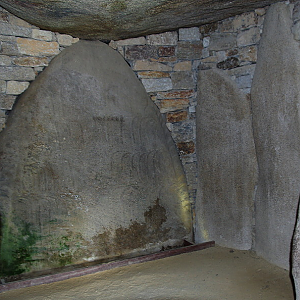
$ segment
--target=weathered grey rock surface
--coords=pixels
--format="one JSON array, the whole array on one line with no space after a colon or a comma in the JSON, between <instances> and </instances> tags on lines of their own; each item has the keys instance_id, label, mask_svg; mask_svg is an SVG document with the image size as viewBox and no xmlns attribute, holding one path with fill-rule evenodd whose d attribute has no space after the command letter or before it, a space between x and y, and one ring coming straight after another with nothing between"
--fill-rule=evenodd
<instances>
[{"instance_id":1,"label":"weathered grey rock surface","mask_svg":"<svg viewBox=\"0 0 300 300\"><path fill-rule=\"evenodd\" d=\"M300 216L299 205L298 208L297 220L293 236L292 251L292 255L291 268L294 281L294 284L296 296L296 300L300 300Z\"/></svg>"},{"instance_id":2,"label":"weathered grey rock surface","mask_svg":"<svg viewBox=\"0 0 300 300\"><path fill-rule=\"evenodd\" d=\"M255 248L257 253L273 263L285 268L289 268L290 249L292 236L296 218L296 212L299 195L300 161L300 128L299 124L300 118L299 106L300 102L300 87L299 83L300 73L300 62L299 43L294 40L291 30L293 23L291 17L291 6L284 3L272 5L268 12L266 18L258 56L258 60L253 81L252 92L253 124L259 171L258 187L256 197L256 243Z\"/></svg>"},{"instance_id":3,"label":"weathered grey rock surface","mask_svg":"<svg viewBox=\"0 0 300 300\"><path fill-rule=\"evenodd\" d=\"M213 1L167 0L158 0L154 1L142 0L135 0L131 1L125 0L103 0L99 1L89 0L65 0L51 1L29 0L18 1L6 0L0 0L0 5L16 15L33 24L41 28L63 33L67 33L77 37L88 39L116 40L172 30L182 27L190 27L216 21L260 7L262 7L278 1L274 0L267 0L261 1L255 0Z\"/></svg>"},{"instance_id":4,"label":"weathered grey rock surface","mask_svg":"<svg viewBox=\"0 0 300 300\"><path fill-rule=\"evenodd\" d=\"M185 176L173 141L156 107L128 65L119 54L103 43L80 41L67 49L54 59L48 67L19 99L8 121L7 128L0 134L1 182L0 194L2 234L1 255L2 272L13 273L50 268L129 253L136 249L153 250L189 236L191 231L191 217Z\"/></svg>"},{"instance_id":5,"label":"weathered grey rock surface","mask_svg":"<svg viewBox=\"0 0 300 300\"><path fill-rule=\"evenodd\" d=\"M198 241L209 240L215 240L217 244L238 249L250 249L252 242L253 199L257 177L257 167L255 150L251 124L250 109L246 96L239 91L235 83L221 71L213 70L206 70L199 73L198 89L199 93L197 107L197 149L199 184L196 206L197 233L196 237Z\"/></svg>"}]
</instances>

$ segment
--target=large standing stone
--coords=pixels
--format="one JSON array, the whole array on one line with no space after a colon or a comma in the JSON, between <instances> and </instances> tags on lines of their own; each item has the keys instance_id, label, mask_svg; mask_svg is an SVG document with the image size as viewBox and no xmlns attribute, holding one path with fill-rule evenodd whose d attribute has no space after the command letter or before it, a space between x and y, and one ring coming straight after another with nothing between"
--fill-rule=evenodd
<instances>
[{"instance_id":1,"label":"large standing stone","mask_svg":"<svg viewBox=\"0 0 300 300\"><path fill-rule=\"evenodd\" d=\"M215 22L256 8L266 6L279 0L250 0L246 1L242 0L199 0L195 1L185 0L157 0L153 1L145 0L60 0L51 1L31 0L0 0L0 5L13 13L29 22L42 28L56 32L67 33L79 37L87 39L117 40L127 38L140 36L169 31L184 27L190 27Z\"/></svg>"},{"instance_id":2,"label":"large standing stone","mask_svg":"<svg viewBox=\"0 0 300 300\"><path fill-rule=\"evenodd\" d=\"M61 52L18 101L4 131L0 134L0 150L1 168L0 172L1 234L1 275L5 275L91 261L144 250L155 251L165 244L177 243L191 233L191 215L185 178L173 140L163 122L159 112L130 68L118 53L102 43L82 41Z\"/></svg>"},{"instance_id":3,"label":"large standing stone","mask_svg":"<svg viewBox=\"0 0 300 300\"><path fill-rule=\"evenodd\" d=\"M285 268L289 269L290 248L295 220L300 188L299 182L300 174L300 128L299 124L300 86L300 61L299 44L293 38L291 31L292 22L291 15L291 6L284 3L280 3L271 7L268 11L266 18L258 55L257 65L254 77L252 90L253 124L259 170L259 177L256 198L256 243L255 248L257 253L273 263Z\"/></svg>"},{"instance_id":4,"label":"large standing stone","mask_svg":"<svg viewBox=\"0 0 300 300\"><path fill-rule=\"evenodd\" d=\"M253 202L257 173L255 150L252 132L250 111L249 104L245 96L240 93L234 82L221 71L215 70L206 70L199 73L198 88L199 92L197 108L197 151L199 178L198 177L199 186L196 207L197 230L196 237L197 241L210 240L215 240L218 245L240 249L250 249L252 242Z\"/></svg>"}]
</instances>

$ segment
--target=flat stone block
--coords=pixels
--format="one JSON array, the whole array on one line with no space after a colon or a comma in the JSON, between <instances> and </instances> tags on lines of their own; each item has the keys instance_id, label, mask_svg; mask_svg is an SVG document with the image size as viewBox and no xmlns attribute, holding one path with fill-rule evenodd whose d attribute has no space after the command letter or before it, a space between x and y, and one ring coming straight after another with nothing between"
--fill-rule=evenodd
<instances>
[{"instance_id":1,"label":"flat stone block","mask_svg":"<svg viewBox=\"0 0 300 300\"><path fill-rule=\"evenodd\" d=\"M239 76L249 75L253 76L256 66L255 64L250 64L252 65L248 65L236 68L227 71L230 76L241 77Z\"/></svg>"},{"instance_id":2,"label":"flat stone block","mask_svg":"<svg viewBox=\"0 0 300 300\"><path fill-rule=\"evenodd\" d=\"M188 116L188 112L185 110L186 111L182 111L167 113L167 122L172 123L180 122L186 120Z\"/></svg>"},{"instance_id":3,"label":"flat stone block","mask_svg":"<svg viewBox=\"0 0 300 300\"><path fill-rule=\"evenodd\" d=\"M159 34L148 35L147 38L147 43L150 45L177 45L178 37L178 35L176 31L171 31L173 32L167 32Z\"/></svg>"},{"instance_id":4,"label":"flat stone block","mask_svg":"<svg viewBox=\"0 0 300 300\"><path fill-rule=\"evenodd\" d=\"M201 36L200 32L199 27L193 27L191 28L180 28L179 31L179 41L200 41L201 37Z\"/></svg>"},{"instance_id":5,"label":"flat stone block","mask_svg":"<svg viewBox=\"0 0 300 300\"><path fill-rule=\"evenodd\" d=\"M237 84L240 89L251 88L252 84L252 78L254 78L250 75L244 75L246 76L241 76L236 78L236 80L235 80Z\"/></svg>"},{"instance_id":6,"label":"flat stone block","mask_svg":"<svg viewBox=\"0 0 300 300\"><path fill-rule=\"evenodd\" d=\"M142 79L142 82L147 92L151 92L166 91L171 90L173 89L172 80L169 78L162 78L158 79Z\"/></svg>"},{"instance_id":7,"label":"flat stone block","mask_svg":"<svg viewBox=\"0 0 300 300\"><path fill-rule=\"evenodd\" d=\"M201 63L214 63L218 62L218 60L217 56L207 56L209 57L205 57L201 59Z\"/></svg>"},{"instance_id":8,"label":"flat stone block","mask_svg":"<svg viewBox=\"0 0 300 300\"><path fill-rule=\"evenodd\" d=\"M175 89L191 89L195 87L195 83L194 81L192 72L175 72L171 74L171 77L174 90Z\"/></svg>"},{"instance_id":9,"label":"flat stone block","mask_svg":"<svg viewBox=\"0 0 300 300\"><path fill-rule=\"evenodd\" d=\"M169 78L170 76L170 74L166 72L156 71L145 71L143 72L138 72L138 77L141 78Z\"/></svg>"},{"instance_id":10,"label":"flat stone block","mask_svg":"<svg viewBox=\"0 0 300 300\"><path fill-rule=\"evenodd\" d=\"M256 44L257 44L260 39L260 28L254 27L250 28L250 29L240 32L237 37L237 45L240 47Z\"/></svg>"},{"instance_id":11,"label":"flat stone block","mask_svg":"<svg viewBox=\"0 0 300 300\"><path fill-rule=\"evenodd\" d=\"M158 48L158 55L162 57L167 57L174 56L175 54L175 47L173 46L162 46Z\"/></svg>"},{"instance_id":12,"label":"flat stone block","mask_svg":"<svg viewBox=\"0 0 300 300\"><path fill-rule=\"evenodd\" d=\"M182 42L178 42L177 55L178 59L200 59L202 55L202 53L203 45L201 41L195 41L191 42L183 41Z\"/></svg>"},{"instance_id":13,"label":"flat stone block","mask_svg":"<svg viewBox=\"0 0 300 300\"><path fill-rule=\"evenodd\" d=\"M243 47L239 49L239 55L240 61L244 61L255 62L257 61L257 47L256 45L252 45L252 46Z\"/></svg>"},{"instance_id":14,"label":"flat stone block","mask_svg":"<svg viewBox=\"0 0 300 300\"><path fill-rule=\"evenodd\" d=\"M189 141L187 142L181 142L177 143L177 147L179 151L180 154L182 155L191 154L195 152L195 143L193 141Z\"/></svg>"},{"instance_id":15,"label":"flat stone block","mask_svg":"<svg viewBox=\"0 0 300 300\"><path fill-rule=\"evenodd\" d=\"M205 48L209 46L210 42L210 37L204 37L203 40L203 47Z\"/></svg>"},{"instance_id":16,"label":"flat stone block","mask_svg":"<svg viewBox=\"0 0 300 300\"><path fill-rule=\"evenodd\" d=\"M194 91L192 90L178 90L180 91L163 92L161 92L157 93L157 98L160 99L173 99L188 98L194 95Z\"/></svg>"},{"instance_id":17,"label":"flat stone block","mask_svg":"<svg viewBox=\"0 0 300 300\"><path fill-rule=\"evenodd\" d=\"M245 13L241 15L236 16L233 20L232 22L233 24L233 31L236 31L246 29L257 25L258 21L258 18L255 12L248 12L250 13Z\"/></svg>"},{"instance_id":18,"label":"flat stone block","mask_svg":"<svg viewBox=\"0 0 300 300\"><path fill-rule=\"evenodd\" d=\"M47 31L38 29L32 29L32 38L34 39L46 41L52 41L53 37L53 33L51 31Z\"/></svg>"},{"instance_id":19,"label":"flat stone block","mask_svg":"<svg viewBox=\"0 0 300 300\"><path fill-rule=\"evenodd\" d=\"M4 67L0 66L0 79L7 80L26 80L30 81L35 79L35 74L32 68L24 67Z\"/></svg>"},{"instance_id":20,"label":"flat stone block","mask_svg":"<svg viewBox=\"0 0 300 300\"><path fill-rule=\"evenodd\" d=\"M10 66L12 61L11 57L10 57L6 55L0 55L0 66Z\"/></svg>"},{"instance_id":21,"label":"flat stone block","mask_svg":"<svg viewBox=\"0 0 300 300\"><path fill-rule=\"evenodd\" d=\"M9 95L18 95L22 93L28 88L29 84L29 82L10 81L9 81L7 83L6 93Z\"/></svg>"},{"instance_id":22,"label":"flat stone block","mask_svg":"<svg viewBox=\"0 0 300 300\"><path fill-rule=\"evenodd\" d=\"M184 61L182 62L176 63L174 66L173 70L176 71L191 71L192 67L192 65L191 61Z\"/></svg>"},{"instance_id":23,"label":"flat stone block","mask_svg":"<svg viewBox=\"0 0 300 300\"><path fill-rule=\"evenodd\" d=\"M172 136L175 141L175 142L179 142L189 140L195 140L196 136L196 129L195 131L196 126L195 121L184 121L186 122L178 123L173 123L173 127Z\"/></svg>"},{"instance_id":24,"label":"flat stone block","mask_svg":"<svg viewBox=\"0 0 300 300\"><path fill-rule=\"evenodd\" d=\"M16 96L3 94L0 94L0 109L7 110L11 110L13 106L13 105L15 102Z\"/></svg>"},{"instance_id":25,"label":"flat stone block","mask_svg":"<svg viewBox=\"0 0 300 300\"><path fill-rule=\"evenodd\" d=\"M169 66L165 64L157 62L153 62L148 60L137 60L134 65L133 68L133 70L138 71L142 70L161 71L172 71L172 67Z\"/></svg>"},{"instance_id":26,"label":"flat stone block","mask_svg":"<svg viewBox=\"0 0 300 300\"><path fill-rule=\"evenodd\" d=\"M212 33L210 37L210 39L209 50L213 50L218 51L230 49L236 47L236 34L234 33Z\"/></svg>"},{"instance_id":27,"label":"flat stone block","mask_svg":"<svg viewBox=\"0 0 300 300\"><path fill-rule=\"evenodd\" d=\"M128 46L125 52L125 57L126 59L135 60L139 60L151 58L158 58L158 51L157 47L150 45L137 45L133 46Z\"/></svg>"},{"instance_id":28,"label":"flat stone block","mask_svg":"<svg viewBox=\"0 0 300 300\"><path fill-rule=\"evenodd\" d=\"M21 38L17 38L17 45L20 53L25 55L34 56L51 56L56 55L60 52L59 49L59 44L56 42L51 42L41 41L30 39Z\"/></svg>"},{"instance_id":29,"label":"flat stone block","mask_svg":"<svg viewBox=\"0 0 300 300\"><path fill-rule=\"evenodd\" d=\"M73 37L69 35L65 34L56 34L58 43L60 44L58 45L64 46L64 47L72 45L73 41Z\"/></svg>"},{"instance_id":30,"label":"flat stone block","mask_svg":"<svg viewBox=\"0 0 300 300\"><path fill-rule=\"evenodd\" d=\"M47 66L49 63L48 58L46 57L33 57L29 56L31 57L18 57L13 60L13 62L15 65L29 67Z\"/></svg>"},{"instance_id":31,"label":"flat stone block","mask_svg":"<svg viewBox=\"0 0 300 300\"><path fill-rule=\"evenodd\" d=\"M0 28L0 34L5 35L12 36L31 37L31 32L32 32L30 28L21 27L16 25L14 25L7 23L3 23L2 21Z\"/></svg>"},{"instance_id":32,"label":"flat stone block","mask_svg":"<svg viewBox=\"0 0 300 300\"><path fill-rule=\"evenodd\" d=\"M2 39L1 46L1 54L5 55L9 55L13 56L14 55L18 55L20 54L17 46L16 42L10 41L3 41Z\"/></svg>"},{"instance_id":33,"label":"flat stone block","mask_svg":"<svg viewBox=\"0 0 300 300\"><path fill-rule=\"evenodd\" d=\"M163 113L168 112L185 109L186 108L188 108L189 104L189 99L163 99L160 103L159 107L162 114Z\"/></svg>"}]
</instances>

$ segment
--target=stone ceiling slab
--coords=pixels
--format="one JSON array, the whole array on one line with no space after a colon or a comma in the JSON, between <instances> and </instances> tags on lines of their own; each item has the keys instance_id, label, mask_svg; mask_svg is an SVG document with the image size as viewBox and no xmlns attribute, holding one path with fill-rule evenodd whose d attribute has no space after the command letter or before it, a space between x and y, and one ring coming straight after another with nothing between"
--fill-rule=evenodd
<instances>
[{"instance_id":1,"label":"stone ceiling slab","mask_svg":"<svg viewBox=\"0 0 300 300\"><path fill-rule=\"evenodd\" d=\"M246 1L242 0L227 1L221 0L216 1L208 0L156 0L152 1L144 0L100 0L96 1L92 0L25 0L21 1L17 0L0 0L0 5L17 16L41 28L62 33L66 33L78 37L86 39L117 40L173 30L184 27L191 27L213 22L260 7L279 2L275 0L267 0L263 1L253 0Z\"/></svg>"}]
</instances>

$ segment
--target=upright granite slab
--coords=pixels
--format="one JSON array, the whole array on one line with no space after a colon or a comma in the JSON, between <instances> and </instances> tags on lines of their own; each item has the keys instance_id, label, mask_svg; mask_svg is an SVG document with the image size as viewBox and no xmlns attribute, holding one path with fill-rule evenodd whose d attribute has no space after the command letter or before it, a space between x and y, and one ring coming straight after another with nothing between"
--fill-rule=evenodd
<instances>
[{"instance_id":1,"label":"upright granite slab","mask_svg":"<svg viewBox=\"0 0 300 300\"><path fill-rule=\"evenodd\" d=\"M196 206L196 212L197 232L196 237L198 241L209 240L215 240L217 244L238 249L250 249L252 242L252 232L254 203L253 202L257 173L256 157L251 125L250 107L245 95L240 93L235 83L220 70L202 70L199 74L198 86L197 121L197 152L199 181Z\"/></svg>"},{"instance_id":2,"label":"upright granite slab","mask_svg":"<svg viewBox=\"0 0 300 300\"><path fill-rule=\"evenodd\" d=\"M0 134L0 150L1 168L0 172L1 234L1 276L93 261L128 254L158 250L163 246L176 244L191 235L191 217L185 176L174 144L157 108L147 95L143 86L120 55L105 44L98 42L81 41L61 52L20 98L9 117L6 129Z\"/></svg>"},{"instance_id":3,"label":"upright granite slab","mask_svg":"<svg viewBox=\"0 0 300 300\"><path fill-rule=\"evenodd\" d=\"M291 30L293 23L291 18L292 6L284 3L279 3L270 7L266 16L262 38L260 44L256 69L253 81L252 92L253 125L259 170L259 177L256 198L256 242L255 249L257 253L273 263L285 268L289 269L290 249L292 236L296 218L296 213L300 187L299 181L300 177L300 128L299 124L300 86L300 60L299 43L294 40Z\"/></svg>"}]
</instances>

